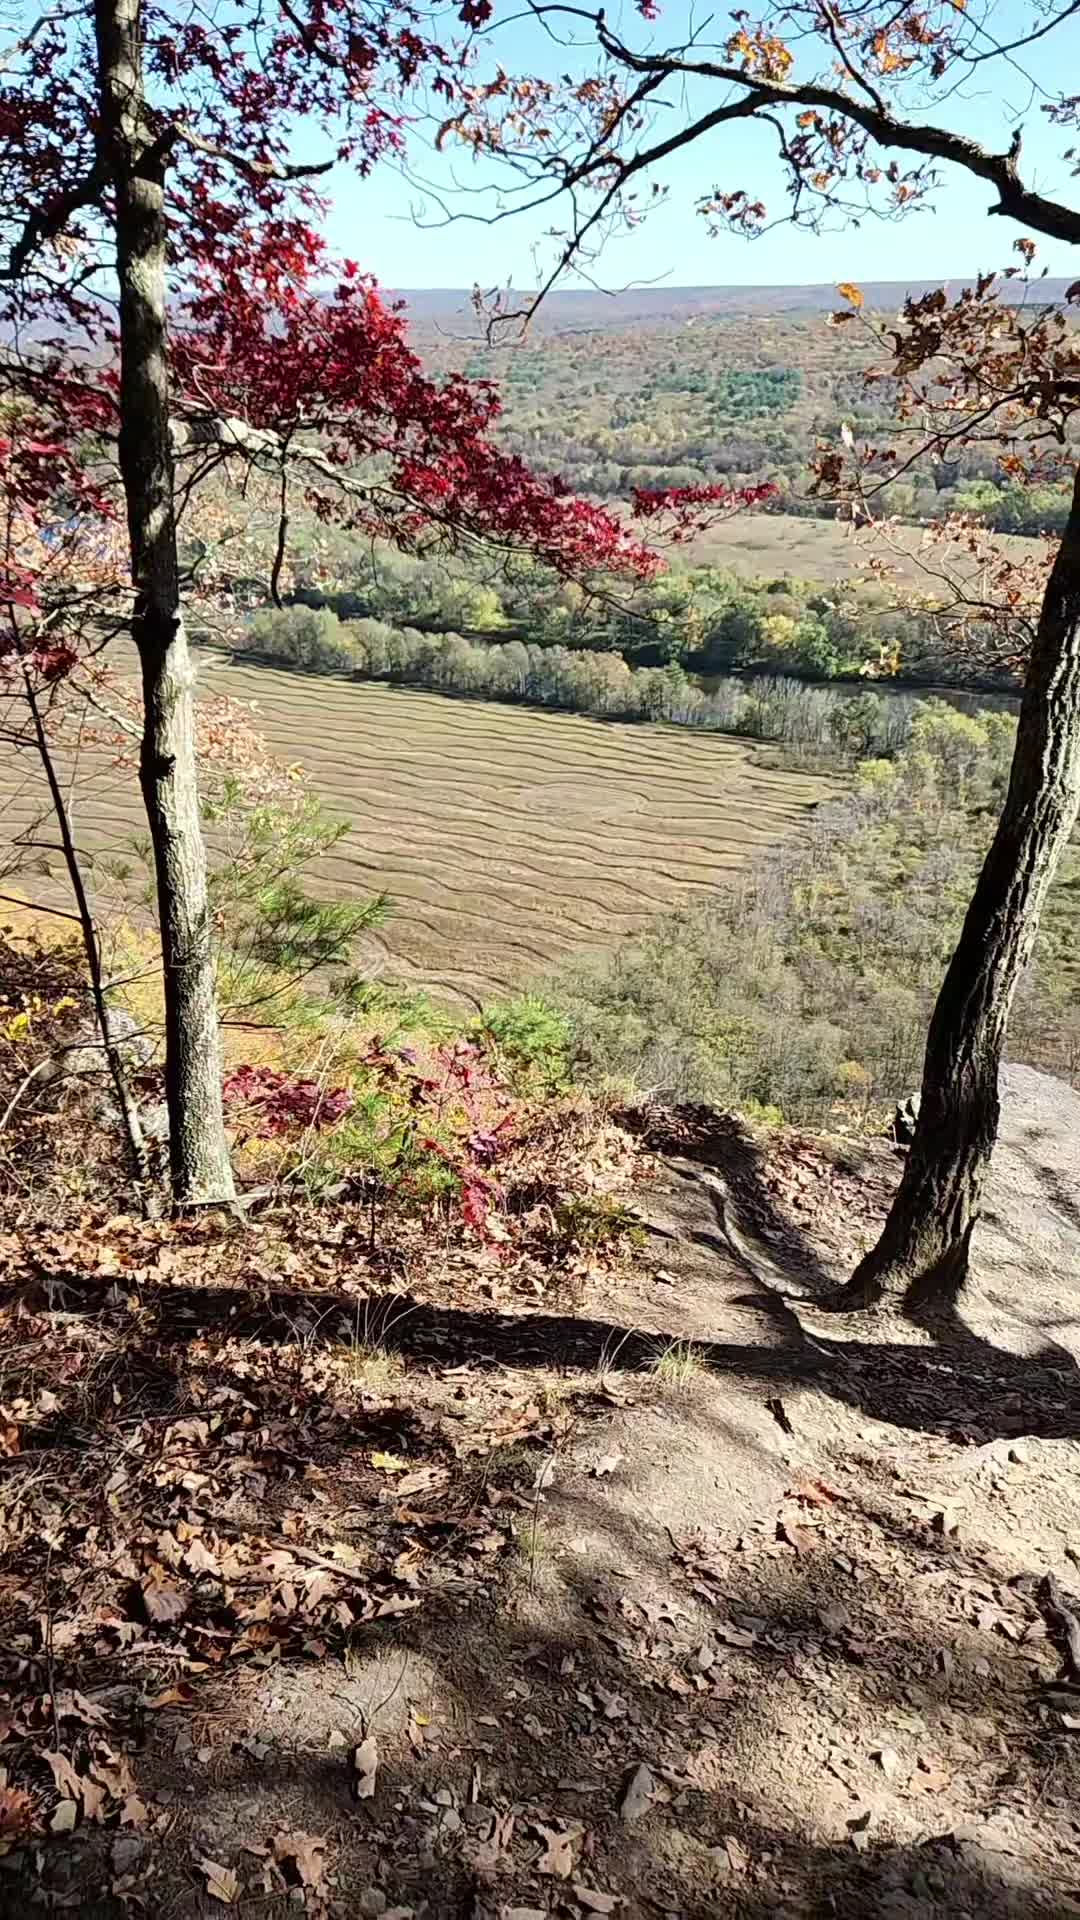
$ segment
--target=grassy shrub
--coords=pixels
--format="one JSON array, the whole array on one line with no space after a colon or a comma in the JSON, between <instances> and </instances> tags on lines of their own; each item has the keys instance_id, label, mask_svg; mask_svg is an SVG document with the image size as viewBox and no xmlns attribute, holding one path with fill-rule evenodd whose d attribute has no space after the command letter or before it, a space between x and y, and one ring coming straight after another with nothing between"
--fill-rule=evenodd
<instances>
[{"instance_id":1,"label":"grassy shrub","mask_svg":"<svg viewBox=\"0 0 1080 1920\"><path fill-rule=\"evenodd\" d=\"M478 1024L478 1030L492 1041L514 1078L523 1076L551 1090L566 1086L568 1077L570 1030L566 1016L538 994L526 994L504 1003L486 1008Z\"/></svg>"},{"instance_id":2,"label":"grassy shrub","mask_svg":"<svg viewBox=\"0 0 1080 1920\"><path fill-rule=\"evenodd\" d=\"M894 752L906 743L914 700L809 685L784 669L809 665L794 647L777 646L764 657L779 670L745 681L722 677L703 688L685 670L676 655L695 629L692 608L669 620L652 651L670 655L663 665L628 665L621 632L610 636L618 645L587 645L580 634L571 646L545 639L473 640L454 632L426 632L368 617L341 619L330 608L299 605L259 613L248 623L249 644L260 653L309 670L335 670L453 693L634 721L655 720L712 731L728 731L836 755ZM769 617L775 632L803 631L791 617L779 612Z\"/></svg>"},{"instance_id":3,"label":"grassy shrub","mask_svg":"<svg viewBox=\"0 0 1080 1920\"><path fill-rule=\"evenodd\" d=\"M1004 793L1016 724L1001 713L964 716L941 702L927 702L914 715L910 744L895 760L864 762L849 796L821 810L806 842L776 851L728 893L666 919L635 943L564 973L554 993L570 1022L573 1060L587 1078L670 1099L694 1099L813 1123L833 1113L858 1124L919 1082L927 1021ZM1032 969L1017 1000L1010 1041L1013 1056L1069 1075L1080 1063L1080 973L1075 956L1080 902L1080 860L1075 851L1054 889Z\"/></svg>"},{"instance_id":4,"label":"grassy shrub","mask_svg":"<svg viewBox=\"0 0 1080 1920\"><path fill-rule=\"evenodd\" d=\"M253 616L248 625L248 642L252 649L308 670L337 671L352 669L357 657L357 647L348 627L331 609L297 605L279 609L265 609Z\"/></svg>"}]
</instances>

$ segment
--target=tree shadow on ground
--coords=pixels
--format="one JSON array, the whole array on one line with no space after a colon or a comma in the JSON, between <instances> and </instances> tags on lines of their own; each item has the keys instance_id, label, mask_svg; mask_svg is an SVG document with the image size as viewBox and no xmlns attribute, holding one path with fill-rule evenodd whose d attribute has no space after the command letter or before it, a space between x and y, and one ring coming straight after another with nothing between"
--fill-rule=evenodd
<instances>
[{"instance_id":1,"label":"tree shadow on ground","mask_svg":"<svg viewBox=\"0 0 1080 1920\"><path fill-rule=\"evenodd\" d=\"M1015 1354L965 1332L956 1352L881 1338L830 1338L815 1332L779 1346L755 1342L697 1341L693 1347L704 1367L752 1389L813 1385L833 1399L900 1427L981 1442L1025 1433L1056 1438L1080 1437L1080 1372L1061 1349L1038 1355ZM480 1369L547 1367L581 1375L603 1372L616 1354L622 1371L652 1371L663 1348L685 1338L679 1325L648 1332L600 1318L531 1309L512 1313L436 1306L396 1291L382 1340L386 1347L414 1360ZM146 1296L150 1324L131 1350L135 1371L162 1385L170 1371L170 1350L208 1329L311 1348L348 1342L356 1325L357 1297L327 1289L163 1286ZM101 1283L68 1279L63 1293L69 1312L78 1298L93 1313L105 1291ZM786 1333L791 1318L764 1295L752 1301ZM38 1444L50 1444L48 1428L41 1430Z\"/></svg>"},{"instance_id":2,"label":"tree shadow on ground","mask_svg":"<svg viewBox=\"0 0 1080 1920\"><path fill-rule=\"evenodd\" d=\"M1074 1744L1025 1689L1029 1669L1017 1644L976 1628L966 1611L911 1603L898 1619L890 1591L893 1547L876 1515L859 1514L843 1523L844 1570L826 1544L813 1556L719 1549L679 1567L679 1549L662 1557L585 1481L559 1497L557 1519L607 1531L627 1573L621 1585L577 1558L546 1564L535 1592L520 1561L485 1602L423 1612L360 1631L350 1658L282 1662L267 1672L199 1682L197 1704L153 1717L139 1776L172 1813L163 1914L174 1920L217 1914L196 1864L201 1857L237 1865L250 1881L240 1911L261 1920L294 1911L283 1892L257 1891L260 1854L282 1828L326 1836L338 1914L352 1918L400 1907L436 1920L496 1920L510 1912L587 1912L573 1884L619 1896L626 1916L814 1920L832 1913L850 1920L1062 1920L1076 1914L1072 1808L1078 1779ZM122 1901L78 1899L106 1840L85 1828L75 1842L47 1854L43 1885L89 1920L119 1920ZM1003 1578L991 1554L911 1541L908 1573L938 1595ZM372 1800L354 1799L350 1744L370 1732L379 1743L380 1771ZM544 1831L570 1833L574 1865L567 1880L543 1871ZM629 1775L644 1762L654 1793L639 1820L619 1817ZM26 1910L7 1897L0 1873L0 1913ZM671 1598L655 1604L658 1580Z\"/></svg>"},{"instance_id":3,"label":"tree shadow on ground","mask_svg":"<svg viewBox=\"0 0 1080 1920\"><path fill-rule=\"evenodd\" d=\"M12 1472L31 1481L51 1449L61 1486L82 1472L98 1503L82 1537L115 1525L100 1461L130 1462L140 1421L154 1429L135 1544L152 1558L177 1515L257 1548L341 1538L371 1555L377 1597L422 1526L440 1543L495 1492L505 1526L489 1573L462 1586L423 1585L415 1613L296 1636L220 1671L191 1671L184 1705L143 1711L142 1693L190 1669L152 1627L125 1694L142 1724L139 1782L166 1819L159 1837L171 1876L134 1892L170 1920L217 1914L195 1860L224 1860L254 1879L275 1832L330 1834L342 1920L401 1905L436 1920L501 1920L505 1909L581 1912L564 1881L539 1872L543 1828L577 1828L575 1878L625 1899L619 1915L876 1920L1075 1918L1075 1762L1063 1724L1036 1695L1038 1609L1020 1617L1005 1591L1011 1573L988 1550L940 1538L866 1498L845 1497L792 1548L777 1537L775 1510L750 1541L705 1549L668 1534L669 1442L702 1474L711 1442L731 1470L723 1524L743 1526L733 1454L768 1438L764 1399L795 1385L899 1428L969 1442L1027 1433L1072 1439L1080 1430L1076 1367L1065 1356L1018 1356L972 1338L963 1353L895 1338L880 1320L821 1335L751 1269L751 1301L777 1340L700 1341L699 1417L673 1403L648 1473L618 1500L580 1468L545 1492L548 1445L533 1436L465 1462L431 1408L437 1382L467 1403L506 1388L518 1404L567 1388L572 1429L605 1412L602 1383L615 1366L648 1403L658 1351L683 1337L676 1318L646 1332L613 1315L438 1305L392 1289L372 1296L383 1346L407 1362L403 1380L377 1403L323 1404L303 1369L355 1335L358 1293L250 1279L203 1286L125 1272L124 1281L41 1269L20 1294L32 1314L46 1298L68 1339L83 1320L116 1325L124 1371L107 1361L81 1420L65 1412L35 1429ZM0 1863L0 1913L24 1914L34 1894L95 1920L117 1920L130 1891L95 1902L84 1891L118 1834L85 1828L47 1850L42 1877ZM156 1497L167 1423L195 1424L216 1408L226 1424L212 1465L193 1440L192 1488ZM41 1689L43 1620L66 1623L79 1598L47 1598L51 1551L39 1542L16 1602L34 1667ZM69 1651L60 1639L54 1682L111 1698L124 1657ZM447 1472L442 1491L401 1495L394 1480L371 1492L375 1451ZM381 1780L372 1803L353 1799L349 1742L372 1727L381 1743ZM774 1200L744 1139L734 1138L729 1160L765 1234ZM660 1794L639 1822L618 1817L627 1773L644 1761ZM517 1836L487 1873L476 1862L488 1819L514 1812ZM247 1887L240 1910L261 1920L293 1911L286 1890ZM229 1596L202 1592L196 1632L224 1635ZM347 1503L363 1481L367 1506L350 1532ZM773 1454L767 1487L788 1486L788 1467ZM894 1779L876 1756L889 1744L902 1764ZM1001 1612L1020 1638L978 1623ZM284 1529L303 1506L299 1535Z\"/></svg>"},{"instance_id":4,"label":"tree shadow on ground","mask_svg":"<svg viewBox=\"0 0 1080 1920\"><path fill-rule=\"evenodd\" d=\"M627 1916L852 1918L1021 1920L1070 1914L1064 1855L1077 1782L1068 1737L1031 1690L1034 1661L972 1614L999 1605L1008 1573L988 1553L846 1496L796 1552L761 1530L749 1546L702 1547L668 1534L666 1454L620 1504L582 1468L544 1492L546 1446L526 1437L524 1464L466 1463L464 1499L479 1502L493 1485L514 1528L475 1594L425 1587L415 1613L295 1640L215 1673L173 1666L168 1642L144 1655L126 1699L183 1676L184 1704L144 1713L137 1779L166 1822L146 1858L168 1861L168 1878L134 1891L172 1920L215 1915L197 1859L219 1860L248 1876L241 1912L265 1920L293 1911L284 1889L258 1890L264 1850L282 1830L329 1835L342 1920L376 1911L366 1893L438 1920L501 1920L505 1910L582 1910L539 1865L547 1830L581 1829L573 1874L581 1884L621 1895ZM385 1343L409 1363L387 1403L296 1411L291 1384L325 1347L347 1343L357 1323L357 1296L330 1288L125 1282L50 1275L69 1332L82 1316L116 1323L124 1342L122 1462L143 1414L189 1422L197 1408L235 1408L214 1492L197 1491L204 1464L197 1450L176 1510L229 1536L287 1546L283 1522L314 1488L313 1527L333 1531L361 1464L370 1482L373 1451L449 1468L462 1488L450 1439L431 1419L429 1383L465 1368L467 1400L506 1380L522 1402L554 1375L587 1402L607 1370L650 1376L667 1335L568 1313L439 1307L395 1292L379 1321ZM971 1440L1021 1432L1072 1435L1079 1430L1075 1370L991 1350L992 1372L931 1347L793 1336L785 1344L700 1342L699 1417L671 1402L669 1443L699 1459L752 1444L723 1379L755 1402L796 1383L903 1428ZM95 1920L118 1920L127 1896L86 1896L119 1833L86 1828L48 1848L39 1882L0 1865L0 1913L24 1914L33 1892ZM443 1493L396 1496L371 1495L356 1541L391 1567L427 1508L438 1531ZM63 1651L54 1678L108 1701L124 1668ZM37 1451L93 1464L95 1427L66 1418L36 1431ZM355 1801L349 1746L370 1729L380 1741L381 1779L372 1803ZM628 1772L644 1761L660 1796L638 1822L619 1819ZM140 1532L154 1554L174 1515L151 1498ZM487 1872L488 1824L510 1812L516 1834ZM874 1754L891 1742L903 1766L893 1781ZM276 1371L262 1381L243 1372L256 1348ZM25 1604L34 1636L44 1615L40 1594ZM214 1372L214 1337L228 1334L229 1353ZM248 1455L248 1491L228 1476ZM1039 1627L1033 1604L1017 1631ZM13 1471L37 1470L32 1450Z\"/></svg>"},{"instance_id":5,"label":"tree shadow on ground","mask_svg":"<svg viewBox=\"0 0 1080 1920\"><path fill-rule=\"evenodd\" d=\"M1024 1433L1059 1438L1080 1437L1080 1374L1068 1355L1018 1355L971 1337L961 1354L879 1338L827 1339L817 1333L796 1343L696 1341L693 1348L705 1368L753 1390L778 1390L802 1383L898 1427L982 1441ZM659 1353L685 1336L678 1325L647 1332L606 1319L527 1309L515 1313L435 1306L404 1293L395 1293L382 1340L385 1346L415 1361L482 1370L550 1368L572 1374L600 1374L613 1364L628 1372L652 1372ZM356 1325L357 1297L329 1290L166 1286L146 1297L151 1321L144 1334L142 1363L151 1377L168 1371L170 1351L208 1329L315 1349L348 1342ZM76 1282L65 1291L69 1307L78 1292L91 1312L103 1288Z\"/></svg>"},{"instance_id":6,"label":"tree shadow on ground","mask_svg":"<svg viewBox=\"0 0 1080 1920\"><path fill-rule=\"evenodd\" d=\"M1080 1378L1071 1350L1045 1335L1040 1353L1019 1355L981 1336L963 1316L964 1288L956 1281L928 1302L914 1290L905 1304L904 1319L950 1353L947 1359L888 1337L890 1315L880 1308L837 1316L854 1337L823 1330L814 1318L815 1296L835 1307L837 1276L824 1267L818 1250L776 1199L761 1146L738 1119L701 1107L641 1114L638 1133L649 1148L700 1169L719 1230L718 1236L698 1235L699 1243L716 1244L742 1261L755 1290L734 1302L765 1313L780 1340L804 1349L834 1368L831 1378L822 1372L818 1384L867 1408L867 1385L887 1421L947 1432L969 1425L988 1438L995 1395L1001 1400L1002 1434L1022 1431L1013 1420L1032 1420L1030 1432L1073 1432ZM1035 1167L1049 1201L1070 1223L1080 1215L1051 1168ZM863 1177L874 1158L852 1143L840 1152L844 1171ZM954 1394L948 1386L954 1363L963 1363ZM940 1418L931 1422L935 1401L940 1401Z\"/></svg>"},{"instance_id":7,"label":"tree shadow on ground","mask_svg":"<svg viewBox=\"0 0 1080 1920\"><path fill-rule=\"evenodd\" d=\"M684 1106L674 1110L645 1108L619 1115L620 1123L651 1152L664 1156L684 1178L696 1169L704 1183L717 1218L718 1236L701 1235L700 1239L726 1248L733 1245L727 1211L733 1207L786 1271L791 1288L825 1293L835 1286L835 1276L825 1271L818 1252L791 1220L781 1212L763 1177L763 1153L757 1141L738 1117L705 1107Z\"/></svg>"}]
</instances>

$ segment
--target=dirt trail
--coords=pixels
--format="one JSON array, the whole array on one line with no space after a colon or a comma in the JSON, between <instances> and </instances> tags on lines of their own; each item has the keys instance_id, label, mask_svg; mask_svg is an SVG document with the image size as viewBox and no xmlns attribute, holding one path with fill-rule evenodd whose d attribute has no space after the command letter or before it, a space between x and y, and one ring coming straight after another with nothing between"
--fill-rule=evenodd
<instances>
[{"instance_id":1,"label":"dirt trail","mask_svg":"<svg viewBox=\"0 0 1080 1920\"><path fill-rule=\"evenodd\" d=\"M443 1315L420 1307L398 1323L410 1414L426 1422L468 1417L483 1392L553 1409L547 1440L509 1443L482 1471L515 1518L517 1562L492 1585L363 1630L348 1658L281 1662L148 1720L139 1791L166 1817L165 1882L149 1873L141 1892L170 1920L223 1913L194 1862L209 1858L239 1871L244 1915L430 1916L430 1920L534 1920L548 1913L695 1920L841 1915L851 1920L1023 1920L1080 1915L1080 1672L1063 1676L1060 1606L1080 1591L1080 1395L1077 1390L1080 1096L1034 1073L1009 1071L1004 1128L970 1295L939 1332L815 1314L813 1293L833 1284L877 1228L899 1168L894 1151L787 1137L768 1149L708 1113L654 1118L634 1202L648 1242L618 1284L599 1276L575 1307ZM285 1829L326 1840L318 1884L286 1894L265 1865L270 1836ZM46 1875L53 1897L102 1920L126 1910L123 1897L89 1897L91 1850L72 1848ZM371 1734L381 1761L374 1796L356 1801L350 1749ZM26 1912L25 1859L0 1859L0 1912ZM1057 1613L1040 1582L1060 1581Z\"/></svg>"},{"instance_id":2,"label":"dirt trail","mask_svg":"<svg viewBox=\"0 0 1080 1920\"><path fill-rule=\"evenodd\" d=\"M617 1305L664 1348L674 1329L699 1343L704 1369L673 1376L657 1404L625 1410L577 1459L578 1476L548 1497L566 1543L558 1577L573 1592L599 1568L641 1602L690 1609L670 1632L716 1653L705 1674L722 1676L724 1710L699 1695L663 1728L682 1765L707 1785L712 1821L667 1833L706 1912L708 1870L726 1817L751 1863L723 1880L715 1910L897 1914L1080 1913L1080 1824L1074 1819L1080 1701L1038 1689L1060 1671L1035 1594L1046 1573L1080 1591L1080 1401L1076 1375L1080 1268L1080 1096L1028 1068L1005 1073L1003 1129L967 1295L934 1337L915 1328L814 1313L813 1294L835 1284L875 1232L900 1164L886 1144L849 1154L802 1142L758 1156L739 1132L703 1115L678 1155L663 1123L655 1137L669 1147L641 1209L655 1251ZM597 1450L623 1458L600 1488L586 1476ZM731 1649L731 1623L754 1642ZM643 1854L634 1873L640 1886L651 1870Z\"/></svg>"}]
</instances>

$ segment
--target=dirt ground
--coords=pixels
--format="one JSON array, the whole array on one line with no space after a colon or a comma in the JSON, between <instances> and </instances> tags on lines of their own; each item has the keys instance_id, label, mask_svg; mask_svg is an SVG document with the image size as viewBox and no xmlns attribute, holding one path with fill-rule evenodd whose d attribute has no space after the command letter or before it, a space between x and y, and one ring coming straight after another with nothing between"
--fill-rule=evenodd
<instances>
[{"instance_id":1,"label":"dirt ground","mask_svg":"<svg viewBox=\"0 0 1080 1920\"><path fill-rule=\"evenodd\" d=\"M178 1920L224 1913L525 1920L548 1914L763 1919L768 1915L1009 1920L1080 1914L1080 1552L1080 1096L1034 1072L1008 1071L1003 1133L968 1295L933 1329L814 1308L874 1233L901 1165L895 1148L786 1136L765 1145L705 1111L643 1117L630 1199L646 1234L633 1260L568 1297L493 1297L489 1277L418 1277L385 1301L374 1346L387 1358L351 1402L320 1375L357 1303L332 1250L290 1271L265 1255L259 1288L199 1296L175 1270L155 1271L146 1374L184 1339L192 1368L214 1324L228 1332L198 1393L192 1386L148 1464L110 1458L113 1506L140 1499L158 1571L141 1577L147 1621L125 1637L96 1589L55 1591L45 1628L20 1619L18 1578L3 1580L0 1628L12 1702L32 1669L66 1690L42 1745L71 1754L83 1793L50 1761L68 1815L0 1856L0 1913L72 1910L96 1920L130 1911ZM86 1315L128 1311L147 1278L127 1268L88 1306L72 1270L52 1305L84 1339ZM257 1412L229 1429L233 1467L201 1468L199 1423L231 1422L242 1399ZM184 1604L200 1638L169 1644L157 1616ZM255 1539L267 1570L254 1607L238 1605ZM242 1664L210 1657L240 1620L248 1644ZM75 1559L101 1571L92 1548L106 1521L87 1521ZM309 1615L291 1639L280 1623L301 1590ZM44 1248L39 1283L57 1287L60 1255ZM113 1797L92 1817L88 1778ZM154 1534L164 1488L172 1517ZM109 1765L89 1757L108 1735Z\"/></svg>"}]
</instances>

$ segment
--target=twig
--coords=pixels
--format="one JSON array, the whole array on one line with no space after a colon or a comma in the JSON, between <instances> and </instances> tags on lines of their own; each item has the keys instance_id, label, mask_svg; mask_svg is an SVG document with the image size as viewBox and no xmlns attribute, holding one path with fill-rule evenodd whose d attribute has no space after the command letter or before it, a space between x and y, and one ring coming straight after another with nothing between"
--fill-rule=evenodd
<instances>
[{"instance_id":1,"label":"twig","mask_svg":"<svg viewBox=\"0 0 1080 1920\"><path fill-rule=\"evenodd\" d=\"M13 1113L35 1078L51 1064L52 1056L46 1056L35 1065L24 1077L17 1087L0 1118L0 1136L2 1136Z\"/></svg>"},{"instance_id":2,"label":"twig","mask_svg":"<svg viewBox=\"0 0 1080 1920\"><path fill-rule=\"evenodd\" d=\"M47 914L53 917L58 917L79 924L79 916L68 911L27 900L0 892L0 902L17 906L28 911Z\"/></svg>"},{"instance_id":3,"label":"twig","mask_svg":"<svg viewBox=\"0 0 1080 1920\"><path fill-rule=\"evenodd\" d=\"M259 1544L284 1550L297 1559L340 1576L346 1580L367 1586L371 1574L348 1568L326 1556L300 1546L283 1535L260 1533L257 1537ZM194 1505L189 1510L212 1523L219 1530L250 1542L255 1538L246 1527L223 1518L212 1510Z\"/></svg>"},{"instance_id":4,"label":"twig","mask_svg":"<svg viewBox=\"0 0 1080 1920\"><path fill-rule=\"evenodd\" d=\"M130 1091L122 1057L111 1031L104 987L97 931L72 834L67 802L61 788L37 696L27 667L23 672L25 695L32 719L37 751L47 783L61 837L63 853L78 913L89 974L94 1011L118 1105L129 1156L134 1187L145 1213L148 1209L149 1164L138 1109Z\"/></svg>"},{"instance_id":5,"label":"twig","mask_svg":"<svg viewBox=\"0 0 1080 1920\"><path fill-rule=\"evenodd\" d=\"M374 1726L380 1713L393 1699L402 1686L408 1666L409 1656L407 1650L403 1656L401 1668L397 1678L390 1690L371 1710L370 1714L365 1714L363 1708L359 1709L360 1722L362 1735L365 1739Z\"/></svg>"},{"instance_id":6,"label":"twig","mask_svg":"<svg viewBox=\"0 0 1080 1920\"><path fill-rule=\"evenodd\" d=\"M1063 1678L1075 1683L1080 1681L1080 1620L1066 1603L1065 1596L1054 1574L1049 1572L1040 1584L1040 1593L1049 1623L1055 1630L1063 1650Z\"/></svg>"},{"instance_id":7,"label":"twig","mask_svg":"<svg viewBox=\"0 0 1080 1920\"><path fill-rule=\"evenodd\" d=\"M44 1594L46 1617L46 1632L43 1653L43 1659L49 1696L54 1738L54 1751L61 1752L61 1731L56 1701L55 1672L53 1648L53 1611L50 1580L53 1548L49 1546L45 1569Z\"/></svg>"}]
</instances>

